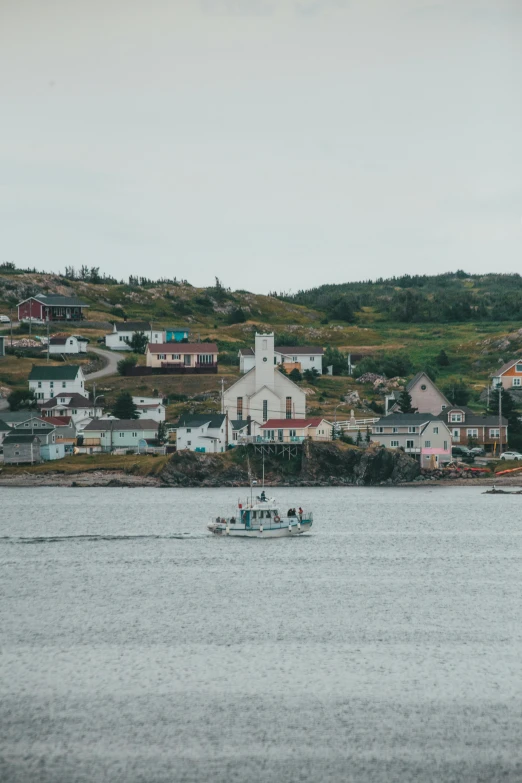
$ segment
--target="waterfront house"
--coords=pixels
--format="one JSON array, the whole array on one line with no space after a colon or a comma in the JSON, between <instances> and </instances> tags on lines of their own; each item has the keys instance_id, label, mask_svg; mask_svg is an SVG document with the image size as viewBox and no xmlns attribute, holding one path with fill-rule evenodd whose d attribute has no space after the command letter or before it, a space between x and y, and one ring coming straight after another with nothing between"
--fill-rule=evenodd
<instances>
[{"instance_id":1,"label":"waterfront house","mask_svg":"<svg viewBox=\"0 0 522 783\"><path fill-rule=\"evenodd\" d=\"M502 418L501 426L497 415L480 415L475 413L469 408L465 406L454 406L445 411L442 417L450 430L453 445L476 446L482 446L488 451L496 450L500 439L500 425L502 429L502 443L505 447L508 442L508 419Z\"/></svg>"},{"instance_id":2,"label":"waterfront house","mask_svg":"<svg viewBox=\"0 0 522 783\"><path fill-rule=\"evenodd\" d=\"M322 359L324 352L323 348L318 346L296 346L292 347L284 346L274 346L274 364L283 366L287 372L296 369L303 373L306 370L316 370L320 376L322 373ZM255 367L255 348L241 348L238 353L240 364L240 371L243 375Z\"/></svg>"},{"instance_id":3,"label":"waterfront house","mask_svg":"<svg viewBox=\"0 0 522 783\"><path fill-rule=\"evenodd\" d=\"M518 358L510 361L501 366L492 377L491 387L495 389L501 384L505 390L518 389L522 390L522 359Z\"/></svg>"},{"instance_id":4,"label":"waterfront house","mask_svg":"<svg viewBox=\"0 0 522 783\"><path fill-rule=\"evenodd\" d=\"M113 350L126 351L130 351L131 347L130 343L136 333L142 333L146 336L149 343L161 343L164 339L164 333L160 328L154 329L150 322L137 322L125 321L114 323L113 331L105 336L105 343L107 347Z\"/></svg>"},{"instance_id":5,"label":"waterfront house","mask_svg":"<svg viewBox=\"0 0 522 783\"><path fill-rule=\"evenodd\" d=\"M443 411L452 405L449 401L425 372L419 372L412 378L406 386L406 391L410 394L412 401L412 407L415 408L417 413L430 413L435 416L439 415ZM398 402L401 392L395 391L385 396L385 413L395 413L399 412Z\"/></svg>"},{"instance_id":6,"label":"waterfront house","mask_svg":"<svg viewBox=\"0 0 522 783\"><path fill-rule=\"evenodd\" d=\"M29 388L34 391L38 404L41 404L64 392L71 393L76 393L83 396L84 390L84 376L81 366L77 365L50 365L47 364L43 365L33 365L29 375Z\"/></svg>"},{"instance_id":7,"label":"waterfront house","mask_svg":"<svg viewBox=\"0 0 522 783\"><path fill-rule=\"evenodd\" d=\"M330 441L332 438L332 424L326 420L320 417L312 417L314 418L294 419L271 419L261 425L260 430L262 436L264 440L268 441L285 443L286 442L300 442L308 438L315 441Z\"/></svg>"},{"instance_id":8,"label":"waterfront house","mask_svg":"<svg viewBox=\"0 0 522 783\"><path fill-rule=\"evenodd\" d=\"M229 441L226 418L225 414L183 414L176 429L177 437L177 451L186 450L204 453L219 453L225 451Z\"/></svg>"},{"instance_id":9,"label":"waterfront house","mask_svg":"<svg viewBox=\"0 0 522 783\"><path fill-rule=\"evenodd\" d=\"M89 306L73 296L51 295L39 294L24 300L17 305L19 321L30 321L40 323L49 322L78 321L84 320L85 316L84 312Z\"/></svg>"},{"instance_id":10,"label":"waterfront house","mask_svg":"<svg viewBox=\"0 0 522 783\"><path fill-rule=\"evenodd\" d=\"M158 422L165 421L165 417L166 409L164 404L162 398L146 397L132 397L133 401L136 406L140 419L151 419Z\"/></svg>"},{"instance_id":11,"label":"waterfront house","mask_svg":"<svg viewBox=\"0 0 522 783\"><path fill-rule=\"evenodd\" d=\"M254 365L237 381L224 392L223 403L230 420L248 420L266 422L270 419L305 419L306 397L304 391L279 370L276 361L274 345L274 333L268 334L255 334ZM251 435L258 434L256 427Z\"/></svg>"},{"instance_id":12,"label":"waterfront house","mask_svg":"<svg viewBox=\"0 0 522 783\"><path fill-rule=\"evenodd\" d=\"M146 354L146 367L167 372L177 372L216 373L218 365L218 349L216 343L168 343L154 344L148 343Z\"/></svg>"},{"instance_id":13,"label":"waterfront house","mask_svg":"<svg viewBox=\"0 0 522 783\"><path fill-rule=\"evenodd\" d=\"M148 419L97 419L92 421L84 427L82 433L83 439L82 450L91 453L95 451L111 452L117 450L143 451L147 449L150 440L156 442L158 433L158 422Z\"/></svg>"},{"instance_id":14,"label":"waterfront house","mask_svg":"<svg viewBox=\"0 0 522 783\"><path fill-rule=\"evenodd\" d=\"M49 340L49 344L48 351L50 355L75 354L86 353L88 344L89 343L88 339L77 335L55 334Z\"/></svg>"},{"instance_id":15,"label":"waterfront house","mask_svg":"<svg viewBox=\"0 0 522 783\"><path fill-rule=\"evenodd\" d=\"M41 444L39 436L32 433L20 432L17 430L13 430L6 435L3 441L3 455L5 464L33 464L40 463L42 460L40 449Z\"/></svg>"},{"instance_id":16,"label":"waterfront house","mask_svg":"<svg viewBox=\"0 0 522 783\"><path fill-rule=\"evenodd\" d=\"M168 327L165 331L165 342L169 343L172 342L180 342L184 340L188 340L189 334L189 330L180 328L181 329L168 329Z\"/></svg>"},{"instance_id":17,"label":"waterfront house","mask_svg":"<svg viewBox=\"0 0 522 783\"><path fill-rule=\"evenodd\" d=\"M41 407L41 412L43 417L71 417L76 424L86 419L100 417L103 415L103 408L98 405L94 406L92 402L82 394L72 393L60 394L45 402Z\"/></svg>"},{"instance_id":18,"label":"waterfront house","mask_svg":"<svg viewBox=\"0 0 522 783\"><path fill-rule=\"evenodd\" d=\"M418 460L423 468L432 468L451 461L452 451L452 443L450 430L443 420L429 413L417 413L411 414L393 413L379 419L372 427L372 441L388 448L401 448L407 453Z\"/></svg>"}]
</instances>

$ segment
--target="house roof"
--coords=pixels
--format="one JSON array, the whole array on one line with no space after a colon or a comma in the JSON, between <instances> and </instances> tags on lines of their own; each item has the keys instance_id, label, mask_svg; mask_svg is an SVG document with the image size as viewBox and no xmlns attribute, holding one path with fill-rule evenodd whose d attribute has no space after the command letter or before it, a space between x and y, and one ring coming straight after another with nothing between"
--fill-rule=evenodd
<instances>
[{"instance_id":1,"label":"house roof","mask_svg":"<svg viewBox=\"0 0 522 783\"><path fill-rule=\"evenodd\" d=\"M7 423L2 420L0 420L0 431L9 431L11 428Z\"/></svg>"},{"instance_id":2,"label":"house roof","mask_svg":"<svg viewBox=\"0 0 522 783\"><path fill-rule=\"evenodd\" d=\"M111 431L155 430L158 430L158 422L148 419L94 419L84 427L84 431Z\"/></svg>"},{"instance_id":3,"label":"house roof","mask_svg":"<svg viewBox=\"0 0 522 783\"><path fill-rule=\"evenodd\" d=\"M47 422L55 427L58 426L68 426L71 424L72 420L70 416L57 417L51 416L45 417L45 422Z\"/></svg>"},{"instance_id":4,"label":"house roof","mask_svg":"<svg viewBox=\"0 0 522 783\"><path fill-rule=\"evenodd\" d=\"M500 367L497 371L493 373L491 377L496 377L501 375L505 372L512 368L516 364L522 363L522 359L519 357L518 359L514 359L506 363Z\"/></svg>"},{"instance_id":5,"label":"house roof","mask_svg":"<svg viewBox=\"0 0 522 783\"><path fill-rule=\"evenodd\" d=\"M231 420L232 429L235 431L238 431L246 428L252 423L247 420Z\"/></svg>"},{"instance_id":6,"label":"house roof","mask_svg":"<svg viewBox=\"0 0 522 783\"><path fill-rule=\"evenodd\" d=\"M18 430L14 430L7 435L4 439L3 443L4 445L12 443L24 443L36 441L40 442L38 436L32 433L21 432Z\"/></svg>"},{"instance_id":7,"label":"house roof","mask_svg":"<svg viewBox=\"0 0 522 783\"><path fill-rule=\"evenodd\" d=\"M49 365L32 366L29 376L29 380L39 381L56 380L75 380L81 368L79 365L68 365L64 364L55 366Z\"/></svg>"},{"instance_id":8,"label":"house roof","mask_svg":"<svg viewBox=\"0 0 522 783\"><path fill-rule=\"evenodd\" d=\"M54 336L49 339L49 344L52 345L65 345L67 342L68 336Z\"/></svg>"},{"instance_id":9,"label":"house roof","mask_svg":"<svg viewBox=\"0 0 522 783\"><path fill-rule=\"evenodd\" d=\"M75 296L66 296L57 294L53 295L38 294L27 298L18 303L18 306L32 299L48 306L82 307L90 307Z\"/></svg>"},{"instance_id":10,"label":"house roof","mask_svg":"<svg viewBox=\"0 0 522 783\"><path fill-rule=\"evenodd\" d=\"M319 426L320 422L327 421L322 417L313 417L315 418L299 419L273 419L269 420L262 425L260 429L277 429L298 428L300 429Z\"/></svg>"},{"instance_id":11,"label":"house roof","mask_svg":"<svg viewBox=\"0 0 522 783\"><path fill-rule=\"evenodd\" d=\"M12 412L13 411L2 411L1 416L3 421L8 424L14 424L18 422L24 422L38 415L35 409L31 410L24 410Z\"/></svg>"},{"instance_id":12,"label":"house roof","mask_svg":"<svg viewBox=\"0 0 522 783\"><path fill-rule=\"evenodd\" d=\"M56 407L92 408L93 404L89 399L78 393L70 393L64 392L64 393L54 397L44 403L41 407L46 410ZM58 399L62 397L68 399L69 403L60 403ZM98 404L97 407L101 407Z\"/></svg>"},{"instance_id":13,"label":"house roof","mask_svg":"<svg viewBox=\"0 0 522 783\"><path fill-rule=\"evenodd\" d=\"M184 354L207 353L218 353L218 348L216 343L174 343L149 343L147 350L151 353L171 353Z\"/></svg>"},{"instance_id":14,"label":"house roof","mask_svg":"<svg viewBox=\"0 0 522 783\"><path fill-rule=\"evenodd\" d=\"M435 416L430 413L392 413L383 417L382 417L376 422L374 426L382 426L413 425L418 426L421 424L426 423L432 420L442 420L440 416Z\"/></svg>"},{"instance_id":15,"label":"house roof","mask_svg":"<svg viewBox=\"0 0 522 783\"><path fill-rule=\"evenodd\" d=\"M122 332L151 331L151 324L148 322L138 322L126 321L124 322L116 322L115 327L117 332ZM162 331L160 328L158 331Z\"/></svg>"},{"instance_id":16,"label":"house roof","mask_svg":"<svg viewBox=\"0 0 522 783\"><path fill-rule=\"evenodd\" d=\"M432 384L439 393L443 399L447 402L448 406L451 404L449 401L436 385L434 381L432 381L429 377L426 372L420 371L410 380L406 386L406 390L409 392L418 381L424 376L430 384Z\"/></svg>"},{"instance_id":17,"label":"house roof","mask_svg":"<svg viewBox=\"0 0 522 783\"><path fill-rule=\"evenodd\" d=\"M481 415L474 413L468 406L454 406L453 408L447 409L438 417L448 424L452 427L464 427L472 425L479 426L489 426L494 427L499 425L499 417L495 415ZM465 420L460 422L454 422L450 421L450 413L463 412L465 415ZM508 420L502 416L502 425L504 426L508 424Z\"/></svg>"},{"instance_id":18,"label":"house roof","mask_svg":"<svg viewBox=\"0 0 522 783\"><path fill-rule=\"evenodd\" d=\"M310 354L314 355L323 355L324 351L322 347L318 346L277 346L274 348L274 352L286 355L306 355Z\"/></svg>"},{"instance_id":19,"label":"house roof","mask_svg":"<svg viewBox=\"0 0 522 783\"><path fill-rule=\"evenodd\" d=\"M221 427L226 417L224 414L199 414L195 415L189 414L183 414L180 418L178 425L178 428L195 427L199 427L208 424L211 429L217 429Z\"/></svg>"},{"instance_id":20,"label":"house roof","mask_svg":"<svg viewBox=\"0 0 522 783\"><path fill-rule=\"evenodd\" d=\"M239 355L242 356L255 356L255 352L254 352L253 348L241 348L239 351Z\"/></svg>"}]
</instances>

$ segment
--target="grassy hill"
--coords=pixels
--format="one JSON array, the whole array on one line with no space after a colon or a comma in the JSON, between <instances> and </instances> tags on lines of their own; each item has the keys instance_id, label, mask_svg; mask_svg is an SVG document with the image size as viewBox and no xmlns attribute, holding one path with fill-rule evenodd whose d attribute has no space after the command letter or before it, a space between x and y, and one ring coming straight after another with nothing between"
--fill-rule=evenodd
<instances>
[{"instance_id":1,"label":"grassy hill","mask_svg":"<svg viewBox=\"0 0 522 783\"><path fill-rule=\"evenodd\" d=\"M0 266L0 313L14 313L16 303L37 292L76 295L89 304L88 321L68 329L88 335L93 343L110 329L110 323L124 318L149 320L160 327L189 327L193 339L217 340L220 352L220 372L218 376L179 376L144 378L107 377L98 383L110 403L122 388L144 395L153 391L179 398L170 402L169 417L175 417L184 410L216 410L222 378L227 386L238 376L237 349L252 345L255 330L274 330L279 344L319 344L355 354L379 358L401 353L409 358L410 373L428 367L437 372L437 383L444 387L462 382L473 390L471 404L479 406L478 398L490 375L501 363L522 353L522 278L517 275L490 275L475 277L464 273L322 287L290 296L284 294L265 296L243 291L230 291L218 283L210 288L196 288L185 282L134 280L120 282L86 271L83 278L17 270ZM367 401L381 399L371 385L362 385L351 377L322 377L313 387L309 385L308 407L310 412L332 416L341 396L354 389ZM45 360L8 357L0 362L0 386L16 387L24 384L31 364ZM436 359L442 348L450 358L448 366L438 368ZM350 408L339 408L338 418L346 418ZM361 404L359 413L368 412L367 406ZM44 334L44 330L34 327L33 332Z\"/></svg>"}]
</instances>

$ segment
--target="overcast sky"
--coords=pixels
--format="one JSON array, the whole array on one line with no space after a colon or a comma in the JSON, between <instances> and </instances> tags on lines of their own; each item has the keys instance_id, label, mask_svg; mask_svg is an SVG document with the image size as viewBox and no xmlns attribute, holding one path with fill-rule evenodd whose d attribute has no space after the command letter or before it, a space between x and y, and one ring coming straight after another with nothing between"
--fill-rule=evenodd
<instances>
[{"instance_id":1,"label":"overcast sky","mask_svg":"<svg viewBox=\"0 0 522 783\"><path fill-rule=\"evenodd\" d=\"M522 0L0 0L0 259L54 271L86 263L119 277L137 274L186 278L195 285L211 284L217 274L227 286L265 292L409 272L425 273L463 268L473 272L522 271Z\"/></svg>"}]
</instances>

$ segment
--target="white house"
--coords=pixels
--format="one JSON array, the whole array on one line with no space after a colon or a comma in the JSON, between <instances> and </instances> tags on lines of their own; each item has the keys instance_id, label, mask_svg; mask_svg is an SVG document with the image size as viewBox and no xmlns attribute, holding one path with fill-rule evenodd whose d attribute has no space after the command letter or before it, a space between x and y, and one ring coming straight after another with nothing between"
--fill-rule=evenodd
<instances>
[{"instance_id":1,"label":"white house","mask_svg":"<svg viewBox=\"0 0 522 783\"><path fill-rule=\"evenodd\" d=\"M92 402L86 397L80 394L63 393L56 396L44 403L41 407L43 417L71 417L75 424L88 418L101 417L103 413L103 408L99 406L94 407Z\"/></svg>"},{"instance_id":2,"label":"white house","mask_svg":"<svg viewBox=\"0 0 522 783\"><path fill-rule=\"evenodd\" d=\"M113 332L105 336L105 343L107 347L113 350L121 350L126 351L131 350L130 343L135 333L139 332L143 332L146 336L149 343L164 343L164 332L160 329L153 329L152 325L148 322L135 322L125 321L115 323L113 327Z\"/></svg>"},{"instance_id":3,"label":"white house","mask_svg":"<svg viewBox=\"0 0 522 783\"><path fill-rule=\"evenodd\" d=\"M97 451L111 452L117 449L127 449L135 451L145 451L150 441L155 441L158 433L158 423L150 419L135 420L115 419L98 419L90 422L83 430L83 443L80 450L90 453Z\"/></svg>"},{"instance_id":4,"label":"white house","mask_svg":"<svg viewBox=\"0 0 522 783\"><path fill-rule=\"evenodd\" d=\"M38 404L41 404L65 392L70 393L75 393L83 396L85 380L81 366L77 365L47 365L33 366L29 375L29 388L34 391Z\"/></svg>"},{"instance_id":5,"label":"white house","mask_svg":"<svg viewBox=\"0 0 522 783\"><path fill-rule=\"evenodd\" d=\"M161 398L147 397L132 397L133 401L137 408L141 419L150 419L159 422L165 421L165 415L166 409Z\"/></svg>"},{"instance_id":6,"label":"white house","mask_svg":"<svg viewBox=\"0 0 522 783\"><path fill-rule=\"evenodd\" d=\"M88 339L81 336L61 334L57 334L52 336L49 340L49 345L48 350L50 355L57 354L78 354L87 352Z\"/></svg>"},{"instance_id":7,"label":"white house","mask_svg":"<svg viewBox=\"0 0 522 783\"><path fill-rule=\"evenodd\" d=\"M187 450L205 453L217 453L226 451L228 443L227 423L225 414L203 414L191 415L187 414L181 417L177 429L177 450Z\"/></svg>"},{"instance_id":8,"label":"white house","mask_svg":"<svg viewBox=\"0 0 522 783\"><path fill-rule=\"evenodd\" d=\"M262 424L270 419L301 419L305 417L306 405L306 396L303 390L296 385L283 373L278 368L274 347L274 334L255 334L255 365L249 370L235 383L223 393L223 409L228 415L230 420L246 420L250 418L254 424L257 420ZM258 435L258 429L256 424L252 435Z\"/></svg>"},{"instance_id":9,"label":"white house","mask_svg":"<svg viewBox=\"0 0 522 783\"><path fill-rule=\"evenodd\" d=\"M288 371L295 368L302 372L315 369L320 376L322 373L322 360L324 352L323 348L318 346L278 346L274 347L275 365L284 365ZM255 367L255 351L253 348L239 349L240 372L244 374Z\"/></svg>"}]
</instances>

